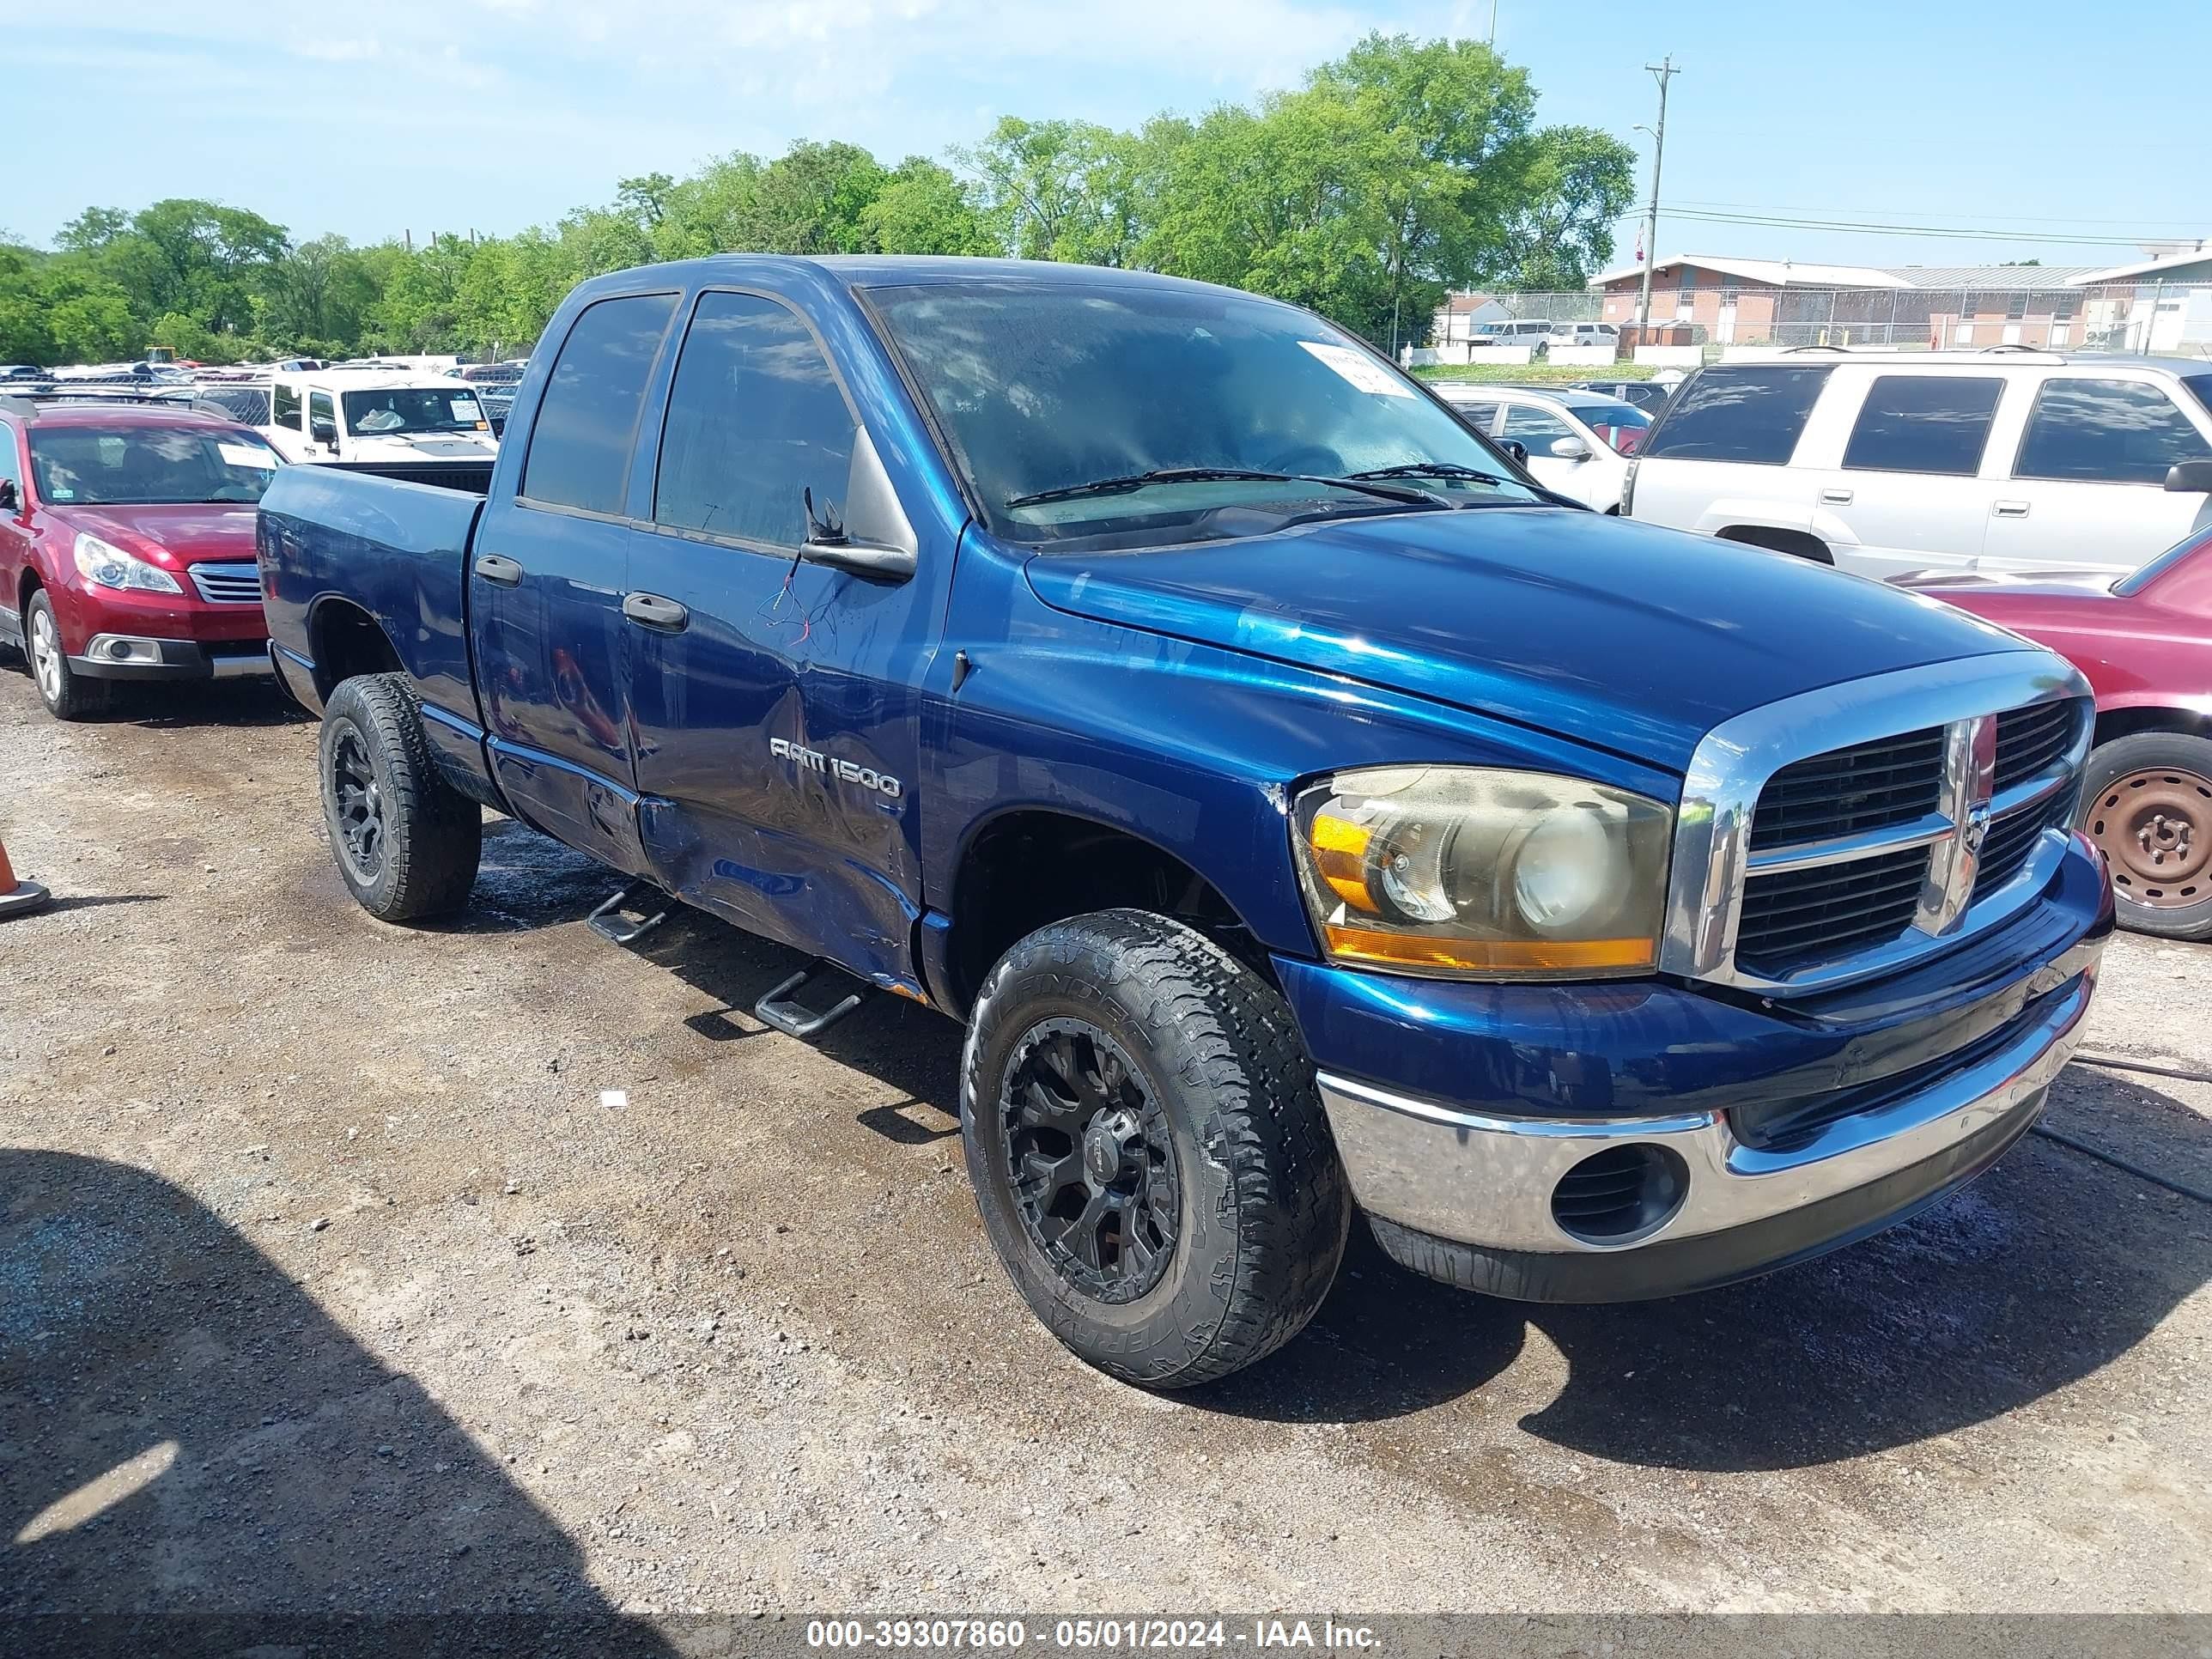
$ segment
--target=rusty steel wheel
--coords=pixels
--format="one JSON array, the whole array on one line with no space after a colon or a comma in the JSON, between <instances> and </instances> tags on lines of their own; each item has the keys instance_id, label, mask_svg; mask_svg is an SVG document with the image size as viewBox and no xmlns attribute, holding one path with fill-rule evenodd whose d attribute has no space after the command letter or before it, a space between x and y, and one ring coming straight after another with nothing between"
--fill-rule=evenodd
<instances>
[{"instance_id":1,"label":"rusty steel wheel","mask_svg":"<svg viewBox=\"0 0 2212 1659\"><path fill-rule=\"evenodd\" d=\"M2138 930L2177 938L2212 938L2212 741L2181 733L2142 732L2102 746L2092 755L2087 771L2081 827L2106 855L2122 922Z\"/></svg>"}]
</instances>

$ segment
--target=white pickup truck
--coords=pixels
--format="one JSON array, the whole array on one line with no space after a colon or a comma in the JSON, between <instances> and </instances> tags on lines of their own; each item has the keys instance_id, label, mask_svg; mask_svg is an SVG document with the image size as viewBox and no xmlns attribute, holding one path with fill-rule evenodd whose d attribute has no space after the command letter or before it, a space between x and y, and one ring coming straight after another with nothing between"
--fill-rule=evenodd
<instances>
[{"instance_id":1,"label":"white pickup truck","mask_svg":"<svg viewBox=\"0 0 2212 1659\"><path fill-rule=\"evenodd\" d=\"M476 388L456 378L402 369L342 367L272 375L268 423L259 428L287 461L363 463L401 465L488 465L497 452L497 440Z\"/></svg>"}]
</instances>

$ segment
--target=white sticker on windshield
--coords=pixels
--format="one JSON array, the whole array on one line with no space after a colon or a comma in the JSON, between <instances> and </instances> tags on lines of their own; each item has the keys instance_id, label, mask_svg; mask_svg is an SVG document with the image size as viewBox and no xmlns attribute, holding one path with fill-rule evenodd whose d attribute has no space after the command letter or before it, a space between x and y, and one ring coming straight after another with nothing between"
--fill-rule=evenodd
<instances>
[{"instance_id":1,"label":"white sticker on windshield","mask_svg":"<svg viewBox=\"0 0 2212 1659\"><path fill-rule=\"evenodd\" d=\"M474 397L458 397L449 399L452 417L454 421L474 422L482 418L478 403Z\"/></svg>"},{"instance_id":2,"label":"white sticker on windshield","mask_svg":"<svg viewBox=\"0 0 2212 1659\"><path fill-rule=\"evenodd\" d=\"M1389 374L1386 369L1354 349L1333 343L1301 340L1298 344L1357 389L1374 394L1406 398L1413 397L1412 389Z\"/></svg>"},{"instance_id":3,"label":"white sticker on windshield","mask_svg":"<svg viewBox=\"0 0 2212 1659\"><path fill-rule=\"evenodd\" d=\"M258 446L232 443L219 443L217 447L220 459L228 465L273 470L277 465L277 458L272 451Z\"/></svg>"}]
</instances>

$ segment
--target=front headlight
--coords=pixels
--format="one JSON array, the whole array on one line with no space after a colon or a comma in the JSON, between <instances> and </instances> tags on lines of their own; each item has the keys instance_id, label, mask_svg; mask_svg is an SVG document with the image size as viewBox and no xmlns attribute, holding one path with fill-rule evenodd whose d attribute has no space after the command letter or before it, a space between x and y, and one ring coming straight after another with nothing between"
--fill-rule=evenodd
<instances>
[{"instance_id":1,"label":"front headlight","mask_svg":"<svg viewBox=\"0 0 2212 1659\"><path fill-rule=\"evenodd\" d=\"M1664 804L1603 786L1555 775L1501 769L1416 766L1345 771L1301 794L1294 817L1302 881L1328 956L1338 962L1454 977L1580 978L1650 973L1656 965L1662 931L1673 813Z\"/></svg>"},{"instance_id":2,"label":"front headlight","mask_svg":"<svg viewBox=\"0 0 2212 1659\"><path fill-rule=\"evenodd\" d=\"M115 590L132 589L167 593L182 593L177 580L170 573L125 552L89 533L79 533L74 540L73 555L76 569L85 580Z\"/></svg>"}]
</instances>

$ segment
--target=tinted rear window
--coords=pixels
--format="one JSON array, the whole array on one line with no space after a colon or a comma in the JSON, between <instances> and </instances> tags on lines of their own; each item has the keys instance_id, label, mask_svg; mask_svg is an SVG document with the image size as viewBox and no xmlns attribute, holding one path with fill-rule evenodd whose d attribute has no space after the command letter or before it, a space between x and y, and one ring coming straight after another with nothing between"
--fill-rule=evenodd
<instances>
[{"instance_id":1,"label":"tinted rear window","mask_svg":"<svg viewBox=\"0 0 2212 1659\"><path fill-rule=\"evenodd\" d=\"M1971 477L1978 472L2003 382L1997 379L1917 374L1880 376L1872 383L1848 443L1843 462L1844 468Z\"/></svg>"},{"instance_id":2,"label":"tinted rear window","mask_svg":"<svg viewBox=\"0 0 2212 1659\"><path fill-rule=\"evenodd\" d=\"M672 294L620 297L595 302L582 311L561 348L532 432L521 495L532 501L612 514L622 512L629 456L647 381L677 297Z\"/></svg>"},{"instance_id":3,"label":"tinted rear window","mask_svg":"<svg viewBox=\"0 0 2212 1659\"><path fill-rule=\"evenodd\" d=\"M1677 394L1644 447L1645 455L1781 465L1787 463L1832 368L1826 367L1761 367L1702 371Z\"/></svg>"},{"instance_id":4,"label":"tinted rear window","mask_svg":"<svg viewBox=\"0 0 2212 1659\"><path fill-rule=\"evenodd\" d=\"M2172 464L2212 457L2212 448L2161 389L2142 382L2099 379L2052 379L2039 392L2013 471L2016 477L2160 485Z\"/></svg>"}]
</instances>

